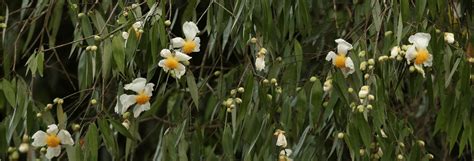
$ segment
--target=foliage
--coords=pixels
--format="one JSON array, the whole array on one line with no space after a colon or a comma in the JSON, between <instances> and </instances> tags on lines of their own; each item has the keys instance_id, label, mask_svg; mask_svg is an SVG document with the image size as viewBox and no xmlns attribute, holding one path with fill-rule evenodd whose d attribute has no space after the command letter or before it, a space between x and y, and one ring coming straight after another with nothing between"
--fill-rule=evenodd
<instances>
[{"instance_id":1,"label":"foliage","mask_svg":"<svg viewBox=\"0 0 474 161\"><path fill-rule=\"evenodd\" d=\"M289 157L295 160L394 160L398 159L413 160L470 160L474 145L473 90L473 10L471 1L419 0L351 0L336 1L316 0L204 0L146 1L25 0L0 2L2 38L1 52L0 111L0 160L14 159L15 154L21 160L46 159L41 149L30 146L25 153L19 153L21 144L32 142L31 137L37 130L46 130L47 125L54 124L71 132L75 145L66 145L57 160L282 160L280 152L286 148L275 146L279 136L276 129L283 130L292 153ZM200 52L192 53L184 76L179 80L163 70L158 64L162 57L159 51L170 48L170 40L175 37L184 37L181 26L188 21L195 22L200 30L198 35L201 39ZM139 76L145 78L155 86L150 102L152 108L137 117L117 114L114 109L121 94L130 93L122 88ZM425 77L400 57L389 58L393 46L409 45L409 36L420 32L431 34L428 50L433 56L433 66L424 68ZM328 52L336 48L336 38L343 38L354 46L348 55L354 62L355 72L347 77L324 58ZM256 57L262 55L262 48L266 49L265 70L257 71L254 65ZM360 100L359 90L366 85L370 90L368 98ZM454 33L455 41L451 44L445 41L444 32ZM136 31L133 26L136 21L143 21L143 27ZM128 40L121 37L124 31L129 33ZM364 61L367 69L360 66Z\"/></svg>"}]
</instances>

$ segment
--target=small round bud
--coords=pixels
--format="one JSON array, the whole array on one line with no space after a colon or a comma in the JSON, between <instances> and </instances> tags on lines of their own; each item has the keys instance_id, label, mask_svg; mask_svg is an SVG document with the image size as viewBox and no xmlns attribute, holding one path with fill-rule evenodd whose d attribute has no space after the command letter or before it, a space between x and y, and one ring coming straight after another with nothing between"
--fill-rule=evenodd
<instances>
[{"instance_id":1,"label":"small round bud","mask_svg":"<svg viewBox=\"0 0 474 161\"><path fill-rule=\"evenodd\" d=\"M370 70L371 70L375 67L373 65L369 65L368 68Z\"/></svg>"},{"instance_id":2,"label":"small round bud","mask_svg":"<svg viewBox=\"0 0 474 161\"><path fill-rule=\"evenodd\" d=\"M267 93L267 98L270 100L272 100L272 95L268 94Z\"/></svg>"},{"instance_id":3,"label":"small round bud","mask_svg":"<svg viewBox=\"0 0 474 161\"><path fill-rule=\"evenodd\" d=\"M80 130L80 128L81 128L79 124L73 124L72 126L72 130L76 132Z\"/></svg>"},{"instance_id":4,"label":"small round bud","mask_svg":"<svg viewBox=\"0 0 474 161\"><path fill-rule=\"evenodd\" d=\"M124 11L123 14L123 16L127 17L128 16L128 12L126 11Z\"/></svg>"},{"instance_id":5,"label":"small round bud","mask_svg":"<svg viewBox=\"0 0 474 161\"><path fill-rule=\"evenodd\" d=\"M277 62L281 62L282 61L282 57L277 57L276 60Z\"/></svg>"},{"instance_id":6,"label":"small round bud","mask_svg":"<svg viewBox=\"0 0 474 161\"><path fill-rule=\"evenodd\" d=\"M96 41L98 41L102 38L100 36L96 35L95 34L94 39Z\"/></svg>"},{"instance_id":7,"label":"small round bud","mask_svg":"<svg viewBox=\"0 0 474 161\"><path fill-rule=\"evenodd\" d=\"M313 75L310 79L310 82L316 82L317 80L318 79L314 76Z\"/></svg>"},{"instance_id":8,"label":"small round bud","mask_svg":"<svg viewBox=\"0 0 474 161\"><path fill-rule=\"evenodd\" d=\"M254 44L257 43L257 38L253 37L252 37L250 41L250 42Z\"/></svg>"},{"instance_id":9,"label":"small round bud","mask_svg":"<svg viewBox=\"0 0 474 161\"><path fill-rule=\"evenodd\" d=\"M362 148L360 149L359 150L359 154L362 156L364 156L366 151L364 151L366 150Z\"/></svg>"},{"instance_id":10,"label":"small round bud","mask_svg":"<svg viewBox=\"0 0 474 161\"><path fill-rule=\"evenodd\" d=\"M418 140L417 143L420 147L424 147L425 146L425 142L422 140Z\"/></svg>"},{"instance_id":11,"label":"small round bud","mask_svg":"<svg viewBox=\"0 0 474 161\"><path fill-rule=\"evenodd\" d=\"M14 147L9 147L8 149L8 153L11 153L15 151L17 149Z\"/></svg>"},{"instance_id":12,"label":"small round bud","mask_svg":"<svg viewBox=\"0 0 474 161\"><path fill-rule=\"evenodd\" d=\"M323 102L323 107L327 107L329 103L330 102L325 101L327 102Z\"/></svg>"},{"instance_id":13,"label":"small round bud","mask_svg":"<svg viewBox=\"0 0 474 161\"><path fill-rule=\"evenodd\" d=\"M382 62L388 59L389 59L389 57L385 55L381 56L378 58L378 61Z\"/></svg>"},{"instance_id":14,"label":"small round bud","mask_svg":"<svg viewBox=\"0 0 474 161\"><path fill-rule=\"evenodd\" d=\"M468 62L472 64L473 62L474 64L474 57L470 57L472 58L468 58Z\"/></svg>"},{"instance_id":15,"label":"small round bud","mask_svg":"<svg viewBox=\"0 0 474 161\"><path fill-rule=\"evenodd\" d=\"M282 92L282 88L281 87L277 87L276 89L276 93L281 94Z\"/></svg>"},{"instance_id":16,"label":"small round bud","mask_svg":"<svg viewBox=\"0 0 474 161\"><path fill-rule=\"evenodd\" d=\"M398 160L403 160L404 158L402 154L398 154L397 157Z\"/></svg>"},{"instance_id":17,"label":"small round bud","mask_svg":"<svg viewBox=\"0 0 474 161\"><path fill-rule=\"evenodd\" d=\"M355 92L354 91L354 89L352 88L348 88L348 92L351 93Z\"/></svg>"},{"instance_id":18,"label":"small round bud","mask_svg":"<svg viewBox=\"0 0 474 161\"><path fill-rule=\"evenodd\" d=\"M96 99L92 99L90 102L92 106L93 105L97 104L97 100Z\"/></svg>"},{"instance_id":19,"label":"small round bud","mask_svg":"<svg viewBox=\"0 0 474 161\"><path fill-rule=\"evenodd\" d=\"M131 115L130 112L125 112L122 116L123 119L128 119L130 116Z\"/></svg>"},{"instance_id":20,"label":"small round bud","mask_svg":"<svg viewBox=\"0 0 474 161\"><path fill-rule=\"evenodd\" d=\"M244 93L245 89L243 87L239 87L237 91L240 93Z\"/></svg>"},{"instance_id":21,"label":"small round bud","mask_svg":"<svg viewBox=\"0 0 474 161\"><path fill-rule=\"evenodd\" d=\"M264 84L269 84L269 80L267 79L265 79L261 82Z\"/></svg>"},{"instance_id":22,"label":"small round bud","mask_svg":"<svg viewBox=\"0 0 474 161\"><path fill-rule=\"evenodd\" d=\"M128 119L127 119L123 121L122 124L126 129L129 129L130 127L130 123Z\"/></svg>"},{"instance_id":23,"label":"small round bud","mask_svg":"<svg viewBox=\"0 0 474 161\"><path fill-rule=\"evenodd\" d=\"M229 113L232 112L232 108L228 108L225 110Z\"/></svg>"},{"instance_id":24,"label":"small round bud","mask_svg":"<svg viewBox=\"0 0 474 161\"><path fill-rule=\"evenodd\" d=\"M431 160L434 159L434 155L432 154L427 154L427 158Z\"/></svg>"},{"instance_id":25,"label":"small round bud","mask_svg":"<svg viewBox=\"0 0 474 161\"><path fill-rule=\"evenodd\" d=\"M91 46L87 46L86 49L86 51L90 51L91 50Z\"/></svg>"},{"instance_id":26,"label":"small round bud","mask_svg":"<svg viewBox=\"0 0 474 161\"><path fill-rule=\"evenodd\" d=\"M363 105L358 105L357 108L357 110L361 113L365 111L365 109Z\"/></svg>"},{"instance_id":27,"label":"small round bud","mask_svg":"<svg viewBox=\"0 0 474 161\"><path fill-rule=\"evenodd\" d=\"M8 157L12 160L18 160L19 159L19 155L18 151L15 151Z\"/></svg>"},{"instance_id":28,"label":"small round bud","mask_svg":"<svg viewBox=\"0 0 474 161\"><path fill-rule=\"evenodd\" d=\"M90 48L91 51L93 52L97 51L97 47L98 48L96 45L92 45Z\"/></svg>"},{"instance_id":29,"label":"small round bud","mask_svg":"<svg viewBox=\"0 0 474 161\"><path fill-rule=\"evenodd\" d=\"M40 112L36 113L36 117L39 118L43 117L42 116L42 114L43 113Z\"/></svg>"},{"instance_id":30,"label":"small round bud","mask_svg":"<svg viewBox=\"0 0 474 161\"><path fill-rule=\"evenodd\" d=\"M393 34L393 31L387 31L384 33L385 36L389 36Z\"/></svg>"},{"instance_id":31,"label":"small round bud","mask_svg":"<svg viewBox=\"0 0 474 161\"><path fill-rule=\"evenodd\" d=\"M214 74L214 76L218 76L222 73L220 71L216 71L212 74Z\"/></svg>"},{"instance_id":32,"label":"small round bud","mask_svg":"<svg viewBox=\"0 0 474 161\"><path fill-rule=\"evenodd\" d=\"M182 61L183 64L187 66L191 64L190 63L187 59L186 61Z\"/></svg>"},{"instance_id":33,"label":"small round bud","mask_svg":"<svg viewBox=\"0 0 474 161\"><path fill-rule=\"evenodd\" d=\"M398 145L402 148L406 147L404 146L406 145L402 142L399 142Z\"/></svg>"},{"instance_id":34,"label":"small round bud","mask_svg":"<svg viewBox=\"0 0 474 161\"><path fill-rule=\"evenodd\" d=\"M409 68L409 72L412 73L416 70L414 66L410 66Z\"/></svg>"},{"instance_id":35,"label":"small round bud","mask_svg":"<svg viewBox=\"0 0 474 161\"><path fill-rule=\"evenodd\" d=\"M339 139L343 139L345 135L343 132L339 132L337 135L338 140Z\"/></svg>"},{"instance_id":36,"label":"small round bud","mask_svg":"<svg viewBox=\"0 0 474 161\"><path fill-rule=\"evenodd\" d=\"M301 90L301 87L297 87L296 90L297 92Z\"/></svg>"},{"instance_id":37,"label":"small round bud","mask_svg":"<svg viewBox=\"0 0 474 161\"><path fill-rule=\"evenodd\" d=\"M370 94L369 96L368 94L368 99L371 101L375 100L375 99L374 95Z\"/></svg>"},{"instance_id":38,"label":"small round bud","mask_svg":"<svg viewBox=\"0 0 474 161\"><path fill-rule=\"evenodd\" d=\"M359 57L365 57L366 53L365 51L360 51L358 54Z\"/></svg>"},{"instance_id":39,"label":"small round bud","mask_svg":"<svg viewBox=\"0 0 474 161\"><path fill-rule=\"evenodd\" d=\"M171 21L169 20L167 20L164 22L165 26L170 26L171 25Z\"/></svg>"},{"instance_id":40,"label":"small round bud","mask_svg":"<svg viewBox=\"0 0 474 161\"><path fill-rule=\"evenodd\" d=\"M437 29L435 29L436 34L437 33L441 33L441 30Z\"/></svg>"},{"instance_id":41,"label":"small round bud","mask_svg":"<svg viewBox=\"0 0 474 161\"><path fill-rule=\"evenodd\" d=\"M80 18L84 17L86 15L83 13L79 13L78 16Z\"/></svg>"},{"instance_id":42,"label":"small round bud","mask_svg":"<svg viewBox=\"0 0 474 161\"><path fill-rule=\"evenodd\" d=\"M22 142L29 142L29 136L26 134L25 133L22 137Z\"/></svg>"},{"instance_id":43,"label":"small round bud","mask_svg":"<svg viewBox=\"0 0 474 161\"><path fill-rule=\"evenodd\" d=\"M266 48L261 48L259 52L263 54L266 54L267 52Z\"/></svg>"},{"instance_id":44,"label":"small round bud","mask_svg":"<svg viewBox=\"0 0 474 161\"><path fill-rule=\"evenodd\" d=\"M7 27L6 23L0 23L0 28L6 28Z\"/></svg>"},{"instance_id":45,"label":"small round bud","mask_svg":"<svg viewBox=\"0 0 474 161\"><path fill-rule=\"evenodd\" d=\"M369 59L368 62L369 65L374 65L375 64L375 60L373 59Z\"/></svg>"},{"instance_id":46,"label":"small round bud","mask_svg":"<svg viewBox=\"0 0 474 161\"><path fill-rule=\"evenodd\" d=\"M140 33L144 33L144 30L143 29L139 29L138 32Z\"/></svg>"},{"instance_id":47,"label":"small round bud","mask_svg":"<svg viewBox=\"0 0 474 161\"><path fill-rule=\"evenodd\" d=\"M231 95L234 95L238 92L234 89L232 89L230 92Z\"/></svg>"},{"instance_id":48,"label":"small round bud","mask_svg":"<svg viewBox=\"0 0 474 161\"><path fill-rule=\"evenodd\" d=\"M276 84L277 82L278 81L274 78L272 78L271 81L272 84Z\"/></svg>"},{"instance_id":49,"label":"small round bud","mask_svg":"<svg viewBox=\"0 0 474 161\"><path fill-rule=\"evenodd\" d=\"M370 77L370 75L369 74L365 74L364 77L365 79L369 79Z\"/></svg>"},{"instance_id":50,"label":"small round bud","mask_svg":"<svg viewBox=\"0 0 474 161\"><path fill-rule=\"evenodd\" d=\"M50 110L53 108L53 104L47 104L46 107L49 111Z\"/></svg>"},{"instance_id":51,"label":"small round bud","mask_svg":"<svg viewBox=\"0 0 474 161\"><path fill-rule=\"evenodd\" d=\"M41 153L46 153L47 151L48 150L44 147L43 146L40 150Z\"/></svg>"},{"instance_id":52,"label":"small round bud","mask_svg":"<svg viewBox=\"0 0 474 161\"><path fill-rule=\"evenodd\" d=\"M78 8L78 5L77 4L73 4L72 3L71 8L76 9Z\"/></svg>"},{"instance_id":53,"label":"small round bud","mask_svg":"<svg viewBox=\"0 0 474 161\"><path fill-rule=\"evenodd\" d=\"M365 71L367 67L367 63L368 62L365 61L361 62L360 66L360 70L364 71L364 69Z\"/></svg>"},{"instance_id":54,"label":"small round bud","mask_svg":"<svg viewBox=\"0 0 474 161\"><path fill-rule=\"evenodd\" d=\"M374 107L370 104L369 104L365 107L369 110L372 110L373 108Z\"/></svg>"},{"instance_id":55,"label":"small round bud","mask_svg":"<svg viewBox=\"0 0 474 161\"><path fill-rule=\"evenodd\" d=\"M241 104L242 103L242 99L240 98L235 98L236 105L237 104Z\"/></svg>"},{"instance_id":56,"label":"small round bud","mask_svg":"<svg viewBox=\"0 0 474 161\"><path fill-rule=\"evenodd\" d=\"M396 57L397 62L398 61L399 61L403 60L403 57L399 55Z\"/></svg>"},{"instance_id":57,"label":"small round bud","mask_svg":"<svg viewBox=\"0 0 474 161\"><path fill-rule=\"evenodd\" d=\"M19 149L20 153L25 153L29 151L29 144L24 142L25 143L21 143L18 149Z\"/></svg>"},{"instance_id":58,"label":"small round bud","mask_svg":"<svg viewBox=\"0 0 474 161\"><path fill-rule=\"evenodd\" d=\"M135 3L133 4L132 4L131 8L133 9L138 7L139 5Z\"/></svg>"}]
</instances>

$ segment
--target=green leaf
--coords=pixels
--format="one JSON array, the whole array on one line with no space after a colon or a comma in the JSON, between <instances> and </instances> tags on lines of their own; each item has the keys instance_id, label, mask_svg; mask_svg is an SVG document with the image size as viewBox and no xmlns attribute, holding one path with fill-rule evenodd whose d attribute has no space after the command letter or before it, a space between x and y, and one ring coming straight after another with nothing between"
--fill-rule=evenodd
<instances>
[{"instance_id":1,"label":"green leaf","mask_svg":"<svg viewBox=\"0 0 474 161\"><path fill-rule=\"evenodd\" d=\"M125 136L130 139L135 140L136 140L136 138L132 136L132 135L128 129L127 129L119 122L115 120L111 119L108 120L111 125L112 123L112 125L114 128L116 130L121 134Z\"/></svg>"},{"instance_id":2,"label":"green leaf","mask_svg":"<svg viewBox=\"0 0 474 161\"><path fill-rule=\"evenodd\" d=\"M115 158L119 158L120 156L118 149L118 145L113 133L109 127L109 125L105 119L99 119L98 121L97 119L98 126L101 133L106 147L110 154L111 153Z\"/></svg>"},{"instance_id":3,"label":"green leaf","mask_svg":"<svg viewBox=\"0 0 474 161\"><path fill-rule=\"evenodd\" d=\"M116 65L118 69L121 73L124 73L125 67L125 58L124 43L123 38L117 35L116 34L113 38L112 43L112 54Z\"/></svg>"},{"instance_id":4,"label":"green leaf","mask_svg":"<svg viewBox=\"0 0 474 161\"><path fill-rule=\"evenodd\" d=\"M85 137L85 143L84 147L88 147L86 149L86 156L87 160L98 160L98 154L100 139L99 134L96 127L95 123L91 123L89 126L88 130Z\"/></svg>"},{"instance_id":5,"label":"green leaf","mask_svg":"<svg viewBox=\"0 0 474 161\"><path fill-rule=\"evenodd\" d=\"M189 91L191 95L193 101L196 107L200 106L199 105L199 96L198 89L196 84L195 79L192 73L192 71L187 71L189 72L186 72L187 83Z\"/></svg>"}]
</instances>

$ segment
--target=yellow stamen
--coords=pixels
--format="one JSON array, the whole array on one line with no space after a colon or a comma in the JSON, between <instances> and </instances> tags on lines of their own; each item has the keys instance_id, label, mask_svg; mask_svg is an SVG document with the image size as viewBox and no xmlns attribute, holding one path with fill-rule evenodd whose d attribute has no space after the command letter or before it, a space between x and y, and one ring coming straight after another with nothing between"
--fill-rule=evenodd
<instances>
[{"instance_id":1,"label":"yellow stamen","mask_svg":"<svg viewBox=\"0 0 474 161\"><path fill-rule=\"evenodd\" d=\"M183 47L182 46L182 51L187 54L188 54L192 53L195 47L196 47L196 43L194 41L190 40L191 41L185 41Z\"/></svg>"},{"instance_id":2,"label":"yellow stamen","mask_svg":"<svg viewBox=\"0 0 474 161\"><path fill-rule=\"evenodd\" d=\"M61 142L59 138L54 134L48 134L47 138L46 139L46 143L48 147L57 147L60 143Z\"/></svg>"},{"instance_id":3,"label":"yellow stamen","mask_svg":"<svg viewBox=\"0 0 474 161\"><path fill-rule=\"evenodd\" d=\"M334 64L336 67L340 68L344 68L346 67L345 64L346 57L343 55L340 54L338 55L333 59L335 59Z\"/></svg>"},{"instance_id":4,"label":"yellow stamen","mask_svg":"<svg viewBox=\"0 0 474 161\"><path fill-rule=\"evenodd\" d=\"M167 57L169 58L166 58L164 65L170 69L175 69L177 68L179 63L176 58L172 57Z\"/></svg>"},{"instance_id":5,"label":"yellow stamen","mask_svg":"<svg viewBox=\"0 0 474 161\"><path fill-rule=\"evenodd\" d=\"M428 61L429 56L429 52L425 49L420 49L422 50L418 50L416 56L415 60L415 64L423 64L427 59Z\"/></svg>"},{"instance_id":6,"label":"yellow stamen","mask_svg":"<svg viewBox=\"0 0 474 161\"><path fill-rule=\"evenodd\" d=\"M135 98L137 103L137 104L142 105L146 103L150 100L150 97L148 95L147 96L143 90L142 93L141 91L138 95L137 94Z\"/></svg>"}]
</instances>

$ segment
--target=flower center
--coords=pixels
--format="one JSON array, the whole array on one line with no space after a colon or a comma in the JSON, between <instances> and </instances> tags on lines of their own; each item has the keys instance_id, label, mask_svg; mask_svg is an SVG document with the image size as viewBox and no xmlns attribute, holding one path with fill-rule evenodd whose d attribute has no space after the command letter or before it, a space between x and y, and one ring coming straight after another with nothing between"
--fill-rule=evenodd
<instances>
[{"instance_id":1,"label":"flower center","mask_svg":"<svg viewBox=\"0 0 474 161\"><path fill-rule=\"evenodd\" d=\"M135 98L137 103L137 104L142 105L146 103L150 100L150 97L148 95L147 96L143 90L142 93L141 91L138 95L137 94Z\"/></svg>"},{"instance_id":2,"label":"flower center","mask_svg":"<svg viewBox=\"0 0 474 161\"><path fill-rule=\"evenodd\" d=\"M418 50L417 53L415 60L415 64L423 64L427 59L428 61L429 55L429 54L427 50L425 49L420 49L422 50Z\"/></svg>"},{"instance_id":3,"label":"flower center","mask_svg":"<svg viewBox=\"0 0 474 161\"><path fill-rule=\"evenodd\" d=\"M334 65L339 68L344 68L346 67L345 64L346 57L344 55L340 55L340 54L335 57Z\"/></svg>"},{"instance_id":4,"label":"flower center","mask_svg":"<svg viewBox=\"0 0 474 161\"><path fill-rule=\"evenodd\" d=\"M167 57L169 58L166 58L165 62L165 66L171 69L175 69L177 68L179 63L178 62L176 59L177 58L171 57Z\"/></svg>"},{"instance_id":5,"label":"flower center","mask_svg":"<svg viewBox=\"0 0 474 161\"><path fill-rule=\"evenodd\" d=\"M187 54L192 53L195 47L196 47L196 43L194 41L190 40L191 41L185 41L185 42L182 48L182 51Z\"/></svg>"},{"instance_id":6,"label":"flower center","mask_svg":"<svg viewBox=\"0 0 474 161\"><path fill-rule=\"evenodd\" d=\"M46 143L48 147L57 147L60 143L61 142L59 138L54 134L48 134L47 138L46 139Z\"/></svg>"}]
</instances>

